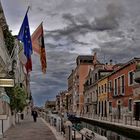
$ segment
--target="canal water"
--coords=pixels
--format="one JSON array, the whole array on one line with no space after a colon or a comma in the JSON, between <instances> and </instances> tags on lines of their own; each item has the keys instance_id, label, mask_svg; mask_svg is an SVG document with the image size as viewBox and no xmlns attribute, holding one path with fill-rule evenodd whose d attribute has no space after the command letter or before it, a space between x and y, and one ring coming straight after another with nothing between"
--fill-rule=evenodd
<instances>
[{"instance_id":1,"label":"canal water","mask_svg":"<svg viewBox=\"0 0 140 140\"><path fill-rule=\"evenodd\" d=\"M86 122L81 122L80 127L83 128L84 128L84 127L89 129L103 136L107 137L108 140L140 140L140 138L128 138L128 136L124 136L124 135L117 133L119 132L114 132L110 130L105 129L98 126L93 126L92 124L84 123Z\"/></svg>"}]
</instances>

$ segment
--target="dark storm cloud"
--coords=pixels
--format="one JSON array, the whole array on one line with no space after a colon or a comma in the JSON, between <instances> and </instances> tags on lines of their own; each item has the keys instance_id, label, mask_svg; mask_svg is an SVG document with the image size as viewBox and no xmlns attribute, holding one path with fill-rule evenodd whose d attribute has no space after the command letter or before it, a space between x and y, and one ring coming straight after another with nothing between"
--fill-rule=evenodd
<instances>
[{"instance_id":1,"label":"dark storm cloud","mask_svg":"<svg viewBox=\"0 0 140 140\"><path fill-rule=\"evenodd\" d=\"M123 11L121 6L110 3L112 4L107 5L107 12L104 16L100 17L96 17L91 21L87 21L89 20L85 16L81 14L77 15L74 15L70 13L66 13L62 14L62 18L66 21L68 25L62 29L55 30L51 31L46 31L45 34L46 37L54 39L54 41L61 41L65 36L65 39L67 43L62 44L62 43L57 44L56 47L59 46L68 46L68 45L73 43L75 46L76 44L83 45L92 45L92 43L89 43L82 41L77 40L77 37L82 35L84 36L89 33L94 33L109 30L113 30L119 27L119 23L118 23L121 17L123 17Z\"/></svg>"},{"instance_id":2,"label":"dark storm cloud","mask_svg":"<svg viewBox=\"0 0 140 140\"><path fill-rule=\"evenodd\" d=\"M99 31L112 30L118 27L119 25L118 20L119 22L119 19L123 17L124 14L122 9L124 8L122 6L111 3L109 5L108 3L106 10L107 8L107 13L102 17L95 17L91 23L89 22L85 16L79 15L75 15L75 16L69 13L63 14L62 16L65 20L69 22L69 26L68 26L69 28L65 28L65 30L64 30L59 33L64 33L64 34L68 33L75 32L82 30L82 28L87 29L88 32L88 29L92 31ZM69 30L66 33L66 29ZM70 27L71 25L71 29Z\"/></svg>"},{"instance_id":3,"label":"dark storm cloud","mask_svg":"<svg viewBox=\"0 0 140 140\"><path fill-rule=\"evenodd\" d=\"M100 48L96 48L92 50L98 52L98 56L105 62L105 61L107 62L108 60L108 63L110 59L113 59L115 63L120 62L125 62L133 58L134 57L140 57L139 53L140 49L139 45L140 41L140 39L136 44L136 41L132 40L129 42L128 41L126 38L122 38L124 39L114 42L108 42L100 44Z\"/></svg>"},{"instance_id":4,"label":"dark storm cloud","mask_svg":"<svg viewBox=\"0 0 140 140\"><path fill-rule=\"evenodd\" d=\"M66 20L70 22L69 24L76 25L76 22L73 15L69 13L65 13L67 14L63 14L62 17Z\"/></svg>"}]
</instances>

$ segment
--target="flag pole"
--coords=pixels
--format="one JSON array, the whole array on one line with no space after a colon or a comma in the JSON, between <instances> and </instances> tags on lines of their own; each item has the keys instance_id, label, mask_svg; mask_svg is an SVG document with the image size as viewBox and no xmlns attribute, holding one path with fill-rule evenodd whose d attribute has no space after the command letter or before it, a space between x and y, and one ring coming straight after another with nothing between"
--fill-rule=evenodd
<instances>
[{"instance_id":1,"label":"flag pole","mask_svg":"<svg viewBox=\"0 0 140 140\"><path fill-rule=\"evenodd\" d=\"M26 13L27 14L30 8L30 6L28 6Z\"/></svg>"}]
</instances>

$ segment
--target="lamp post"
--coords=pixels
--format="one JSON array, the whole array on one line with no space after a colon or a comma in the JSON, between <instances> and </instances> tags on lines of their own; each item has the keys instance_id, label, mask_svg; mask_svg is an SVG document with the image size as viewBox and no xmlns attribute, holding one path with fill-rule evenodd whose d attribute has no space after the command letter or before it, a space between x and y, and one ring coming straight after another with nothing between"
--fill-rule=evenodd
<instances>
[{"instance_id":1,"label":"lamp post","mask_svg":"<svg viewBox=\"0 0 140 140\"><path fill-rule=\"evenodd\" d=\"M17 62L18 61L14 60L12 62L12 70L8 72L8 76L14 78L15 76L15 72L17 64Z\"/></svg>"}]
</instances>

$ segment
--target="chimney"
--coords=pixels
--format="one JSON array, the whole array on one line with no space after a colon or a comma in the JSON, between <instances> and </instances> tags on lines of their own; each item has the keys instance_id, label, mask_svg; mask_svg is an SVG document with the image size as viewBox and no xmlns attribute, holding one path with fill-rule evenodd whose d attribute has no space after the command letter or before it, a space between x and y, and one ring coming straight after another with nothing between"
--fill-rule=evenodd
<instances>
[{"instance_id":1,"label":"chimney","mask_svg":"<svg viewBox=\"0 0 140 140\"><path fill-rule=\"evenodd\" d=\"M112 65L112 59L110 59L110 65Z\"/></svg>"}]
</instances>

